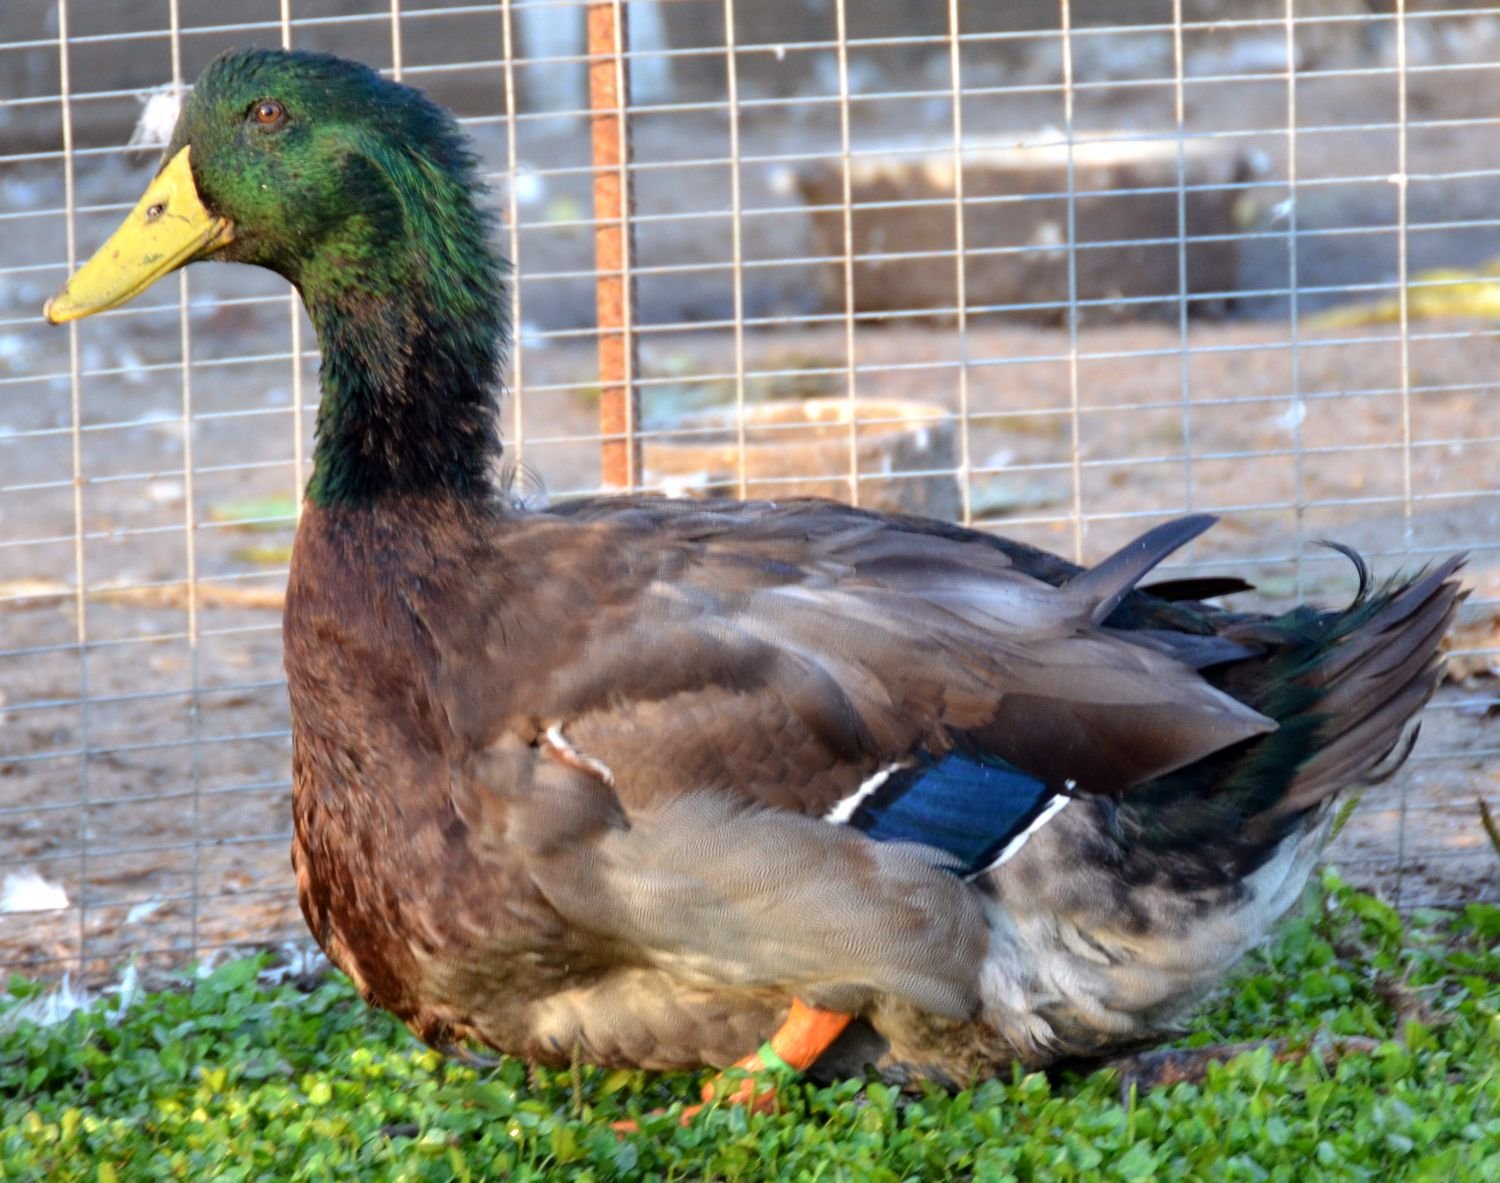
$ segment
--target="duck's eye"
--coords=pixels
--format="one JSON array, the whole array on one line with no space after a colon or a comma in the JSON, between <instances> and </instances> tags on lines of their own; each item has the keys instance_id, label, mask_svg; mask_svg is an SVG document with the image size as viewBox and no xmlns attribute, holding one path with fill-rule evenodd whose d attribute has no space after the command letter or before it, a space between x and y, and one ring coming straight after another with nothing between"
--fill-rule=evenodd
<instances>
[{"instance_id":1,"label":"duck's eye","mask_svg":"<svg viewBox=\"0 0 1500 1183\"><path fill-rule=\"evenodd\" d=\"M266 99L257 103L251 112L256 123L263 127L275 128L279 126L285 122L286 115L284 107L279 101L272 99Z\"/></svg>"}]
</instances>

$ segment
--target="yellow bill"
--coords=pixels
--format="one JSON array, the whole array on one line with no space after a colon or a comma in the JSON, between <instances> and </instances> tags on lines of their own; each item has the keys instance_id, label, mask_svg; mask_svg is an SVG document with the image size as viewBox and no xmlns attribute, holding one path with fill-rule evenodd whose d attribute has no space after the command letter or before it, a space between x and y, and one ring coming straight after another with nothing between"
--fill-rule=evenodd
<instances>
[{"instance_id":1,"label":"yellow bill","mask_svg":"<svg viewBox=\"0 0 1500 1183\"><path fill-rule=\"evenodd\" d=\"M208 212L196 189L189 162L190 147L182 147L160 171L122 225L45 306L44 317L53 324L62 324L126 303L163 276L228 244L234 238L231 221Z\"/></svg>"}]
</instances>

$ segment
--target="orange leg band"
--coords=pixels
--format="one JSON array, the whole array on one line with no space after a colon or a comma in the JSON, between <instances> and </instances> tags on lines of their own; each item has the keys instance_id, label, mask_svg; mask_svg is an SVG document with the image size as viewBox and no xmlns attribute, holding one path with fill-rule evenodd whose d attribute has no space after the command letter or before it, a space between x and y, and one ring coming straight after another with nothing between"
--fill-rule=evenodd
<instances>
[{"instance_id":1,"label":"orange leg band","mask_svg":"<svg viewBox=\"0 0 1500 1183\"><path fill-rule=\"evenodd\" d=\"M737 1061L733 1068L753 1075L731 1080L719 1075L702 1088L703 1103L689 1106L682 1111L680 1122L686 1126L710 1103L715 1101L746 1106L756 1112L773 1112L777 1103L776 1082L765 1078L767 1071L797 1074L809 1069L848 1025L853 1016L810 1006L794 998L785 1021L761 1049ZM636 1132L639 1127L635 1121L618 1121L612 1125L618 1133Z\"/></svg>"},{"instance_id":2,"label":"orange leg band","mask_svg":"<svg viewBox=\"0 0 1500 1183\"><path fill-rule=\"evenodd\" d=\"M785 1021L763 1048L735 1062L734 1068L750 1073L764 1073L769 1069L788 1069L797 1074L811 1067L848 1025L853 1016L810 1006L794 998ZM775 1108L777 1098L776 1083L752 1076L735 1081L727 1081L721 1075L704 1087L702 1094L705 1104L719 1098L731 1104L742 1104L758 1112L768 1112ZM684 1110L682 1117L684 1123L691 1121L704 1106L696 1105ZM733 1090L720 1098L721 1087L732 1083Z\"/></svg>"}]
</instances>

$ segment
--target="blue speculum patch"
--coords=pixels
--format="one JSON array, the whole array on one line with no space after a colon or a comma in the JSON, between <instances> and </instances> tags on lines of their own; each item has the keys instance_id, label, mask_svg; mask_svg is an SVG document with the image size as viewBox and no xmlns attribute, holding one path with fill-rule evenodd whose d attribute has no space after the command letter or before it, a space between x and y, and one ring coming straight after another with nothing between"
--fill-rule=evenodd
<instances>
[{"instance_id":1,"label":"blue speculum patch","mask_svg":"<svg viewBox=\"0 0 1500 1183\"><path fill-rule=\"evenodd\" d=\"M937 760L927 759L911 767L892 770L862 799L846 820L876 841L914 841L943 850L956 858L955 872L968 876L980 873L1020 848L1012 845L1066 800L1042 781L997 758L954 753Z\"/></svg>"}]
</instances>

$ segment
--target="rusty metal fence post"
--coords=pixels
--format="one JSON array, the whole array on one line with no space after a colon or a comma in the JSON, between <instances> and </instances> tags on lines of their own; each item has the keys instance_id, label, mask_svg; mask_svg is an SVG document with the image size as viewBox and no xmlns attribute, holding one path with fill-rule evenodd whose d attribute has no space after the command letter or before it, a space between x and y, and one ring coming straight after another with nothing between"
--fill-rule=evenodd
<instances>
[{"instance_id":1,"label":"rusty metal fence post","mask_svg":"<svg viewBox=\"0 0 1500 1183\"><path fill-rule=\"evenodd\" d=\"M597 322L602 481L605 486L618 489L633 489L641 480L636 349L632 263L631 197L629 167L627 21L624 0L600 0L588 6L587 23L592 143Z\"/></svg>"}]
</instances>

